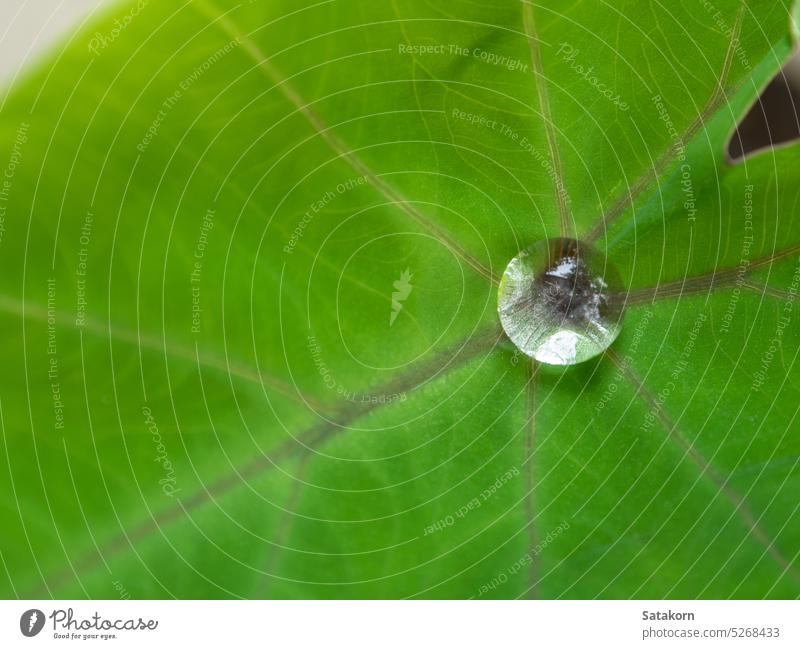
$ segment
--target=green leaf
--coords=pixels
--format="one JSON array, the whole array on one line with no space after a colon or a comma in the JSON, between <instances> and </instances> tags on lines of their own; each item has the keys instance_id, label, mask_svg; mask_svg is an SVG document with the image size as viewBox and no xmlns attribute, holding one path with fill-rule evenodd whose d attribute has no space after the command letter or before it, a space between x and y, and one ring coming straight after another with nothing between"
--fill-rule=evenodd
<instances>
[{"instance_id":1,"label":"green leaf","mask_svg":"<svg viewBox=\"0 0 800 649\"><path fill-rule=\"evenodd\" d=\"M3 336L0 399L3 447L0 594L23 597L503 597L662 598L800 596L798 293L800 286L800 149L795 145L762 152L734 165L724 157L729 134L794 48L788 1L692 3L423 2L415 0L376 3L197 0L123 5L68 43L5 95L0 112L2 150L0 318ZM618 268L629 290L623 332L606 355L564 370L533 365L501 335L496 309L497 282L509 260L534 240L563 235L589 240Z\"/></svg>"}]
</instances>

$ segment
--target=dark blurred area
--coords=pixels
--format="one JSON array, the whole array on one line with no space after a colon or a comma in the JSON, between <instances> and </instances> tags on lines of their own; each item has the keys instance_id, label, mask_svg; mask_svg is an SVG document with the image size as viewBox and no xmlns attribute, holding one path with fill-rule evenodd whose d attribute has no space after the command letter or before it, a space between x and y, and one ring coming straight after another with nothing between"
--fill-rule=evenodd
<instances>
[{"instance_id":1,"label":"dark blurred area","mask_svg":"<svg viewBox=\"0 0 800 649\"><path fill-rule=\"evenodd\" d=\"M741 122L730 143L728 153L733 160L740 159L749 153L757 150L787 142L800 138L800 55L796 55L778 76L770 82L759 100Z\"/></svg>"}]
</instances>

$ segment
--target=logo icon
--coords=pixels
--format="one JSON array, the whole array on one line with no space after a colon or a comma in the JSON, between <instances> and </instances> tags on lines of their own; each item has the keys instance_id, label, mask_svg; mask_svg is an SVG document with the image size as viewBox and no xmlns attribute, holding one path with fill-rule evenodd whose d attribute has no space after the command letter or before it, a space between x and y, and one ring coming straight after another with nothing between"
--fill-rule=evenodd
<instances>
[{"instance_id":1,"label":"logo icon","mask_svg":"<svg viewBox=\"0 0 800 649\"><path fill-rule=\"evenodd\" d=\"M40 633L44 626L45 622L45 615L41 610L35 609L31 609L24 612L20 619L20 629L23 635L27 637L32 637Z\"/></svg>"},{"instance_id":2,"label":"logo icon","mask_svg":"<svg viewBox=\"0 0 800 649\"><path fill-rule=\"evenodd\" d=\"M411 284L411 280L413 276L408 268L401 273L399 280L393 282L393 286L396 290L392 294L392 310L389 323L392 326L403 307L402 302L408 298L413 288Z\"/></svg>"}]
</instances>

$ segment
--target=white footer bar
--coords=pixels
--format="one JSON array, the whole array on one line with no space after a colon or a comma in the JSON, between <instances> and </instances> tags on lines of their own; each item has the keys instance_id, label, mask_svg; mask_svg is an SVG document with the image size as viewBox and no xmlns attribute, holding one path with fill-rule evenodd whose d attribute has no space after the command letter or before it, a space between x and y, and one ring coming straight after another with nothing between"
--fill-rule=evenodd
<instances>
[{"instance_id":1,"label":"white footer bar","mask_svg":"<svg viewBox=\"0 0 800 649\"><path fill-rule=\"evenodd\" d=\"M0 647L91 646L169 648L185 647L190 642L235 649L242 647L285 647L397 649L439 648L568 646L625 648L630 647L800 647L800 603L793 601L557 601L298 601L8 601L0 602Z\"/></svg>"}]
</instances>

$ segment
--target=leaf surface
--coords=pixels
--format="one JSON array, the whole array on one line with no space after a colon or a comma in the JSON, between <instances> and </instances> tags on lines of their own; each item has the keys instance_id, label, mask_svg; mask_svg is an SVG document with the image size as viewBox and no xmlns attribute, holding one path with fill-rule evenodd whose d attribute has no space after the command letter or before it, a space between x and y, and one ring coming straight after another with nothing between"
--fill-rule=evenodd
<instances>
[{"instance_id":1,"label":"leaf surface","mask_svg":"<svg viewBox=\"0 0 800 649\"><path fill-rule=\"evenodd\" d=\"M0 136L7 159L0 278L3 461L0 592L6 596L114 598L122 588L135 597L417 597L794 598L800 594L800 472L798 334L800 155L795 144L730 164L723 154L734 126L789 55L794 44L789 2L646 3L468 2L232 2L198 0L115 7L89 31L79 33L3 97ZM561 235L591 240L624 277L627 303L623 333L609 351L594 361L561 370L530 364L499 332L496 284L510 258L534 240ZM91 39L117 33L100 48Z\"/></svg>"}]
</instances>

